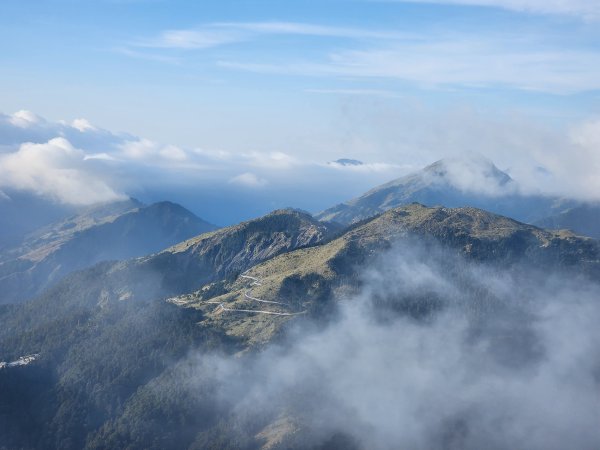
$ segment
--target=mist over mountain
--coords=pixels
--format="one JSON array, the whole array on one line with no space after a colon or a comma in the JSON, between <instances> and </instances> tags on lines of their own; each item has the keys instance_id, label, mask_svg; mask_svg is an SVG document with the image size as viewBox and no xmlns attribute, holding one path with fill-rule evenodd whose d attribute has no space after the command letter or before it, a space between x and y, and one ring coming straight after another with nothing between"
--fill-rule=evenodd
<instances>
[{"instance_id":1,"label":"mist over mountain","mask_svg":"<svg viewBox=\"0 0 600 450\"><path fill-rule=\"evenodd\" d=\"M0 450L600 450L600 0L169 0L0 0Z\"/></svg>"},{"instance_id":2,"label":"mist over mountain","mask_svg":"<svg viewBox=\"0 0 600 450\"><path fill-rule=\"evenodd\" d=\"M585 236L598 237L596 207L591 203L584 203L572 199L522 193L517 181L513 180L507 173L500 170L490 161L480 156L444 159L436 162L415 173L391 181L375 188L356 198L316 214L320 220L333 221L345 224L354 223L400 205L417 202L432 206L441 205L450 207L473 206L520 220L524 222L537 224L543 227L555 229L566 228Z\"/></svg>"},{"instance_id":3,"label":"mist over mountain","mask_svg":"<svg viewBox=\"0 0 600 450\"><path fill-rule=\"evenodd\" d=\"M301 211L281 210L250 222L200 235L154 255L122 262L103 263L73 274L27 303L0 310L3 326L0 332L1 359L8 362L28 353L41 355L27 366L0 370L0 386L12 395L0 398L0 429L9 448L228 448L396 448L398 442L418 448L476 448L490 441L499 449L526 442L528 448L560 448L568 441L580 448L592 448L599 442L592 421L572 421L568 417L592 417L599 411L593 402L572 402L591 387L597 355L589 352L589 363L577 364L563 353L562 339L585 339L599 311L594 299L600 272L600 244L565 232L549 232L474 208L429 208L416 204L397 208L344 230L317 221ZM537 406L547 385L562 392L570 413L529 415L526 411ZM530 428L557 431L547 436L522 434ZM487 429L495 420L507 423L503 429ZM470 393L465 401L452 397L458 391ZM576 355L584 355L590 347L586 343ZM577 296L575 304L563 301Z\"/></svg>"},{"instance_id":4,"label":"mist over mountain","mask_svg":"<svg viewBox=\"0 0 600 450\"><path fill-rule=\"evenodd\" d=\"M0 303L13 303L22 301L40 292L45 288L55 283L70 272L93 265L101 261L125 259L155 252L188 238L216 228L180 206L169 202L164 202L146 206L134 199L85 208L80 214L42 228L26 236L19 245L5 249L0 254Z\"/></svg>"},{"instance_id":5,"label":"mist over mountain","mask_svg":"<svg viewBox=\"0 0 600 450\"><path fill-rule=\"evenodd\" d=\"M518 184L506 173L498 169L491 161L479 156L474 157L454 158L440 160L415 173L391 181L375 188L356 198L321 212L315 216L321 220L334 221L345 224L353 223L401 205L413 202L419 202L431 206L442 205L450 207L473 206L508 216L526 222L532 222L552 214L560 205L577 203L550 197L528 195L520 193Z\"/></svg>"},{"instance_id":6,"label":"mist over mountain","mask_svg":"<svg viewBox=\"0 0 600 450\"><path fill-rule=\"evenodd\" d=\"M483 448L596 448L600 443L594 420L600 411L588 394L597 389L598 345L600 243L579 234L594 234L594 205L551 197L522 194L518 182L483 157L447 158L368 192L364 196L316 215L289 207L220 230L171 201L146 205L134 199L68 207L39 196L40 212L33 231L14 233L0 254L0 389L8 394L0 398L0 448L141 449L189 448L304 449ZM342 159L334 170L372 170L368 165ZM550 389L565 407L553 410L546 397ZM262 180L249 175L239 179L259 184ZM562 343L577 340L577 351ZM515 217L555 230L524 224Z\"/></svg>"},{"instance_id":7,"label":"mist over mountain","mask_svg":"<svg viewBox=\"0 0 600 450\"><path fill-rule=\"evenodd\" d=\"M591 450L599 443L593 417L598 414L598 403L585 395L597 389L598 333L592 324L599 316L597 301L598 285L581 283L550 270L551 278L520 267L520 272L467 263L450 252L416 243L391 248L357 274L361 284L357 294L345 297L332 321L295 328L288 341L241 362L220 357L215 361L203 357L189 363L200 374L214 373L221 402L234 405L229 423L235 437L227 442L239 442L241 436L253 436L263 448L424 448L510 448L517 445L535 449L560 449L570 445ZM573 340L581 341L582 347L571 348ZM121 420L124 430L132 422Z\"/></svg>"},{"instance_id":8,"label":"mist over mountain","mask_svg":"<svg viewBox=\"0 0 600 450\"><path fill-rule=\"evenodd\" d=\"M445 167L435 174L433 168L424 183L430 185L429 194L417 186L406 186L411 195L394 194L389 200L392 206L416 200L428 205L477 206L530 222L552 215L579 202L564 204L556 211L552 202L565 197L591 201L595 200L595 132L594 123L573 132L582 145L564 142L565 153L556 154L556 149L545 146L543 152L536 151L540 143L532 142L530 149L518 144L527 130L522 131L500 151L489 152L487 139L480 150L484 157L473 152L475 139L467 139L463 142L444 142L440 136L436 142L413 142L407 136L384 154L375 145L366 152L357 153L351 148L307 152L310 145L289 138L284 145L254 148L210 146L185 146L136 134L109 130L80 118L68 121L47 119L31 111L21 110L11 114L0 113L0 193L0 213L6 208L7 215L1 219L18 234L9 239L22 238L21 228L30 232L40 226L76 213L83 206L135 197L148 204L166 199L184 205L198 216L218 225L230 225L290 205L316 212L362 193L383 182L411 172L416 168L441 158ZM504 167L509 167L515 182L503 184L502 175L494 171L491 160ZM6 200L12 198L15 206L24 194L36 208L29 208L26 202L12 214ZM363 205L365 210L360 216L382 211L384 206ZM458 192L441 193L444 182ZM46 208L49 220L35 219ZM587 173L585 177L564 172L572 166L572 173ZM531 203L517 197L517 193L530 198ZM407 128L410 121L405 117L400 117ZM367 110L377 117L378 112L371 107ZM348 133L361 132L360 125ZM429 151L417 151L424 145ZM349 156L335 159L340 153ZM539 193L552 193L548 198Z\"/></svg>"}]
</instances>

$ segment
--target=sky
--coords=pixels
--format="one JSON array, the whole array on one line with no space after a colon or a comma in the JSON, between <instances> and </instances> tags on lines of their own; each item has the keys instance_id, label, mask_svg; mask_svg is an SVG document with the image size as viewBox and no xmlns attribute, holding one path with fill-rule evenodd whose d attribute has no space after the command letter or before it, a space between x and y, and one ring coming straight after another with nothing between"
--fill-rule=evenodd
<instances>
[{"instance_id":1,"label":"sky","mask_svg":"<svg viewBox=\"0 0 600 450\"><path fill-rule=\"evenodd\" d=\"M0 127L0 189L30 189L61 201L85 203L134 194L151 201L175 193L182 202L202 191L205 203L235 200L240 213L222 217L227 222L287 204L317 211L441 158L468 152L484 154L530 189L589 199L600 198L600 79L600 0L441 0L437 1L351 0L164 1L160 0L5 0L0 3ZM26 162L31 161L59 170L42 183ZM367 163L361 169L334 167L327 162L349 157ZM556 177L546 185L534 175L540 168ZM92 178L99 184L80 188L81 181ZM64 169L73 175L64 179Z\"/></svg>"}]
</instances>

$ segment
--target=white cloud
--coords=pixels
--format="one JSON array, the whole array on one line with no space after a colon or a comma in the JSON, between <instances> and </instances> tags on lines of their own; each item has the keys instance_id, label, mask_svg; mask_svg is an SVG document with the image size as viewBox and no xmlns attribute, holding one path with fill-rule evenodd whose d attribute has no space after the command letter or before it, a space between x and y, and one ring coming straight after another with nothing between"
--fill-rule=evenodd
<instances>
[{"instance_id":1,"label":"white cloud","mask_svg":"<svg viewBox=\"0 0 600 450\"><path fill-rule=\"evenodd\" d=\"M81 118L79 119L75 119L71 124L72 127L80 131L81 132L91 131L95 131L98 129L92 125L88 120Z\"/></svg>"},{"instance_id":2,"label":"white cloud","mask_svg":"<svg viewBox=\"0 0 600 450\"><path fill-rule=\"evenodd\" d=\"M456 158L445 158L443 164L439 167L433 170L429 175L435 183L437 181L449 182L456 188L465 192L470 192L476 194L482 194L490 196L501 196L516 193L518 185L508 178L494 166L493 162L486 158L476 154L471 154L466 157Z\"/></svg>"},{"instance_id":3,"label":"white cloud","mask_svg":"<svg viewBox=\"0 0 600 450\"><path fill-rule=\"evenodd\" d=\"M599 303L600 285L556 271L540 273L532 266L516 265L510 269L467 261L448 250L404 241L356 271L361 293L349 296L348 289L330 299L336 311L331 320L305 321L290 329L287 339L244 358L216 358L202 354L194 361L199 361L196 374L215 381L224 406L231 407L241 434L254 428L244 426L244 419L259 409L266 419L264 424L283 418L300 430L302 441L316 447L335 433L352 437L347 448L392 449L422 449L459 448L464 450L522 448L541 450L570 448L597 449L600 438L597 423L600 405L595 395L598 385ZM194 382L190 392L204 394ZM200 379L183 371L186 380Z\"/></svg>"},{"instance_id":4,"label":"white cloud","mask_svg":"<svg viewBox=\"0 0 600 450\"><path fill-rule=\"evenodd\" d=\"M97 153L86 155L83 160L94 160L113 161L118 161L118 159L113 156L108 154L108 153L103 152L101 153Z\"/></svg>"},{"instance_id":5,"label":"white cloud","mask_svg":"<svg viewBox=\"0 0 600 450\"><path fill-rule=\"evenodd\" d=\"M296 165L301 164L299 160L291 155L283 152L252 152L247 154L243 154L242 157L247 160L248 163L253 166L268 169L288 169Z\"/></svg>"},{"instance_id":6,"label":"white cloud","mask_svg":"<svg viewBox=\"0 0 600 450\"><path fill-rule=\"evenodd\" d=\"M121 144L121 149L124 155L132 159L144 159L153 156L157 153L157 144L151 141L146 139L131 141L127 141Z\"/></svg>"},{"instance_id":7,"label":"white cloud","mask_svg":"<svg viewBox=\"0 0 600 450\"><path fill-rule=\"evenodd\" d=\"M56 121L48 121L32 112L23 110L12 114L0 114L0 146L13 147L25 142L44 143L56 137L64 137L76 147L102 152L114 147L116 143L128 138L133 139L134 137L121 134L117 134L95 127L86 119L76 119L70 122L64 120Z\"/></svg>"},{"instance_id":8,"label":"white cloud","mask_svg":"<svg viewBox=\"0 0 600 450\"><path fill-rule=\"evenodd\" d=\"M524 193L546 194L600 201L600 118L587 120L583 124L551 122L514 110L501 112L467 108L429 108L420 103L401 103L362 101L359 97L344 103L340 118L332 124L338 131L339 141L331 143L333 148L341 148L355 159L365 158L397 165L399 174L390 179L419 169L437 160L463 156L467 154L479 154L488 158L500 169L508 172ZM450 174L460 188L471 190L486 183L485 178L473 177L473 172L460 169Z\"/></svg>"},{"instance_id":9,"label":"white cloud","mask_svg":"<svg viewBox=\"0 0 600 450\"><path fill-rule=\"evenodd\" d=\"M360 194L373 187L423 167L438 159L462 155L466 152L482 153L503 170L507 169L523 191L548 193L584 199L600 200L600 120L590 120L569 130L538 125L529 117L510 115L489 117L476 111L430 110L418 105L354 96L346 99L340 123L332 122L333 134L304 145L294 144L298 151L250 151L211 149L187 149L125 134L116 134L77 122L82 130L73 127L73 122L56 123L26 113L18 116L36 118L26 129L11 123L12 115L0 115L0 144L6 142L0 154L0 188L32 191L68 203L88 203L118 197L121 192L141 196L143 191L168 192L170 198L182 190L204 186L236 193L246 192L268 196L261 199L265 212L276 205L271 198L277 198L281 205L295 205L311 210L322 209ZM476 179L459 171L456 177L459 185L469 189L486 186L485 180ZM339 156L372 161L359 166L329 165L326 161ZM318 199L308 192L323 192Z\"/></svg>"},{"instance_id":10,"label":"white cloud","mask_svg":"<svg viewBox=\"0 0 600 450\"><path fill-rule=\"evenodd\" d=\"M89 204L114 200L122 198L109 184L107 180L102 177L86 164L84 152L72 146L70 142L63 138L55 138L43 144L24 143L20 146L17 152L0 155L0 186L30 191L68 204Z\"/></svg>"},{"instance_id":11,"label":"white cloud","mask_svg":"<svg viewBox=\"0 0 600 450\"><path fill-rule=\"evenodd\" d=\"M188 157L184 150L174 145L163 145L150 140L142 138L143 139L132 140L124 142L120 145L120 149L125 157L137 160L145 160L151 163L156 162L155 159L158 158L170 161L185 161Z\"/></svg>"},{"instance_id":12,"label":"white cloud","mask_svg":"<svg viewBox=\"0 0 600 450\"><path fill-rule=\"evenodd\" d=\"M600 200L600 119L595 119L576 126L571 131L569 137L570 144L563 149L556 149L552 152L545 152L542 156L543 166L554 175L549 183L554 183L558 177L562 182L554 188L565 193L594 200Z\"/></svg>"},{"instance_id":13,"label":"white cloud","mask_svg":"<svg viewBox=\"0 0 600 450\"><path fill-rule=\"evenodd\" d=\"M44 122L40 117L30 111L25 110L21 110L8 116L8 121L13 125L20 128L27 128L37 124Z\"/></svg>"},{"instance_id":14,"label":"white cloud","mask_svg":"<svg viewBox=\"0 0 600 450\"><path fill-rule=\"evenodd\" d=\"M178 147L173 145L167 145L160 148L159 154L164 158L169 160L178 161L185 161L188 157L185 151Z\"/></svg>"},{"instance_id":15,"label":"white cloud","mask_svg":"<svg viewBox=\"0 0 600 450\"><path fill-rule=\"evenodd\" d=\"M219 149L207 149L197 148L192 150L193 153L199 156L204 157L210 158L210 159L226 161L227 160L231 160L235 157L231 152Z\"/></svg>"},{"instance_id":16,"label":"white cloud","mask_svg":"<svg viewBox=\"0 0 600 450\"><path fill-rule=\"evenodd\" d=\"M253 173L247 172L242 174L241 174L234 177L229 180L230 183L239 185L241 186L254 188L267 186L268 182L266 179L259 177Z\"/></svg>"}]
</instances>

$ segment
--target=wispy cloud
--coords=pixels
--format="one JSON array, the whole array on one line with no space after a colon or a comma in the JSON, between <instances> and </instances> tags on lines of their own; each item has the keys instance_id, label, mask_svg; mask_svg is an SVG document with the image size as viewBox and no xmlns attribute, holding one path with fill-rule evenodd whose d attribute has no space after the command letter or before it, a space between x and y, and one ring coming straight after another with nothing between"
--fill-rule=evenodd
<instances>
[{"instance_id":1,"label":"wispy cloud","mask_svg":"<svg viewBox=\"0 0 600 450\"><path fill-rule=\"evenodd\" d=\"M364 28L342 27L304 23L292 22L243 22L241 23L232 22L228 23L217 23L212 26L241 31L245 31L260 34L275 34L300 35L322 37L333 37L357 39L377 39L382 40L397 39L418 38L418 35L393 31L379 30Z\"/></svg>"},{"instance_id":2,"label":"wispy cloud","mask_svg":"<svg viewBox=\"0 0 600 450\"><path fill-rule=\"evenodd\" d=\"M403 96L398 93L393 91L388 90L370 89L305 89L305 92L309 93L318 94L332 95L353 96L370 96L390 98L400 98Z\"/></svg>"},{"instance_id":3,"label":"wispy cloud","mask_svg":"<svg viewBox=\"0 0 600 450\"><path fill-rule=\"evenodd\" d=\"M386 31L362 28L341 27L291 22L224 22L220 23L212 23L190 29L179 29L165 30L155 37L137 40L132 44L138 47L165 48L191 50L205 49L259 38L264 35L293 35L336 38L359 39L390 40L413 38L418 38L417 35L392 31Z\"/></svg>"},{"instance_id":4,"label":"wispy cloud","mask_svg":"<svg viewBox=\"0 0 600 450\"><path fill-rule=\"evenodd\" d=\"M557 14L575 16L589 20L600 20L600 1L596 0L377 0L380 1L411 3L446 4L472 6L495 7L522 12L542 14Z\"/></svg>"},{"instance_id":5,"label":"wispy cloud","mask_svg":"<svg viewBox=\"0 0 600 450\"><path fill-rule=\"evenodd\" d=\"M533 39L529 36L514 35L509 37L504 33L489 32L475 35L467 30L452 33L429 30L409 33L393 30L331 26L298 22L230 22L226 23L211 23L192 29L167 30L152 38L138 41L132 44L139 47L153 48L163 56L149 58L168 61L173 55L168 50L201 50L230 44L254 41L280 35L343 39L332 47L324 41L322 55L304 52L301 46L285 55L264 56L260 59L255 56L249 61L234 57L217 61L218 67L266 74L323 77L383 78L409 82L420 88L461 87L493 88L502 87L564 94L600 89L600 53L590 48L553 45L541 38ZM438 3L501 5L533 9L537 5L543 10L542 2L531 2L480 0L442 0ZM367 88L354 90L332 89L312 92L383 96L388 94ZM550 2L546 9L559 11L564 2ZM121 52L134 57L147 57L135 49ZM566 6L562 9L576 11L578 7ZM592 5L588 8L590 14L597 8Z\"/></svg>"},{"instance_id":6,"label":"wispy cloud","mask_svg":"<svg viewBox=\"0 0 600 450\"><path fill-rule=\"evenodd\" d=\"M600 54L596 52L551 49L519 48L519 42L505 42L481 38L478 43L468 40L443 40L424 42L401 42L368 50L347 50L330 53L323 61L288 62L284 61L268 62L219 61L221 67L262 73L324 77L382 78L411 82L421 87L434 87L449 85L483 88L505 87L563 94L595 90L600 89Z\"/></svg>"},{"instance_id":7,"label":"wispy cloud","mask_svg":"<svg viewBox=\"0 0 600 450\"><path fill-rule=\"evenodd\" d=\"M143 52L129 48L125 47L120 47L113 49L114 52L131 58L170 64L181 64L181 59L177 57L172 56L153 53Z\"/></svg>"},{"instance_id":8,"label":"wispy cloud","mask_svg":"<svg viewBox=\"0 0 600 450\"><path fill-rule=\"evenodd\" d=\"M194 49L204 49L240 41L245 40L246 36L235 29L231 30L213 26L209 26L204 29L191 29L169 30L163 31L158 37L138 41L133 44L140 47L161 48L175 48L191 50Z\"/></svg>"}]
</instances>

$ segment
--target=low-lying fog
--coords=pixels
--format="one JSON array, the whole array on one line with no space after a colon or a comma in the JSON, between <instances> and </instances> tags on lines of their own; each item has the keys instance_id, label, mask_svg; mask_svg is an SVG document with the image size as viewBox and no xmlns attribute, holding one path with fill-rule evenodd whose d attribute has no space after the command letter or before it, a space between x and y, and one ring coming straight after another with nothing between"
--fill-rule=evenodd
<instances>
[{"instance_id":1,"label":"low-lying fog","mask_svg":"<svg viewBox=\"0 0 600 450\"><path fill-rule=\"evenodd\" d=\"M600 286L573 275L540 273L532 269L495 269L472 264L443 251L419 245L398 246L361 274L364 285L359 296L340 300L339 314L327 325L306 323L293 330L286 342L266 349L257 355L234 358L202 355L191 359L198 378L190 384L192 391L209 378L217 382L220 401L231 408L242 429L248 417L267 423L286 417L318 443L335 433L345 434L360 448L562 449L566 448L589 449L600 447Z\"/></svg>"}]
</instances>

